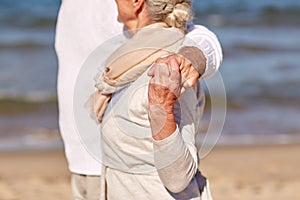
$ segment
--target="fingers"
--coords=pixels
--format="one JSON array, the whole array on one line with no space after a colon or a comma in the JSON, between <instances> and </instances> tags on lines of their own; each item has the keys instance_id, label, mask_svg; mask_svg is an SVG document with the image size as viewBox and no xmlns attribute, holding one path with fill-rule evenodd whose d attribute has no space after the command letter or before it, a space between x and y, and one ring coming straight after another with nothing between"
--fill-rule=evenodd
<instances>
[{"instance_id":1,"label":"fingers","mask_svg":"<svg viewBox=\"0 0 300 200\"><path fill-rule=\"evenodd\" d=\"M171 69L167 66L163 64L154 64L153 71L153 75L154 73L152 80L151 78L151 82L152 82L166 86L169 78L171 74Z\"/></svg>"},{"instance_id":2,"label":"fingers","mask_svg":"<svg viewBox=\"0 0 300 200\"><path fill-rule=\"evenodd\" d=\"M173 71L180 72L180 63L178 63L178 59L177 61L176 57L172 56L174 57L170 57L169 60L169 62L168 63L170 67Z\"/></svg>"},{"instance_id":3,"label":"fingers","mask_svg":"<svg viewBox=\"0 0 300 200\"><path fill-rule=\"evenodd\" d=\"M174 70L169 67L166 66L161 64L155 64L153 67L152 72L151 72L153 75L151 79L150 80L150 84L154 84L163 88L167 88L169 91L173 93L178 97L180 96L181 84L181 76L179 70L178 71L179 66L173 66L175 67L173 68L178 70Z\"/></svg>"},{"instance_id":4,"label":"fingers","mask_svg":"<svg viewBox=\"0 0 300 200\"><path fill-rule=\"evenodd\" d=\"M149 76L153 77L154 76L155 66L156 68L155 64L156 63L152 64L152 65L150 69L147 74Z\"/></svg>"},{"instance_id":5,"label":"fingers","mask_svg":"<svg viewBox=\"0 0 300 200\"><path fill-rule=\"evenodd\" d=\"M155 63L157 62L153 63L147 74L148 76L152 76L152 78L155 74L156 73L157 73L158 68L161 66L164 68L168 69L168 65L165 63Z\"/></svg>"},{"instance_id":6,"label":"fingers","mask_svg":"<svg viewBox=\"0 0 300 200\"><path fill-rule=\"evenodd\" d=\"M169 56L165 56L167 57L161 57L156 60L155 63L167 63L169 59Z\"/></svg>"},{"instance_id":7,"label":"fingers","mask_svg":"<svg viewBox=\"0 0 300 200\"><path fill-rule=\"evenodd\" d=\"M200 75L196 69L195 71L195 69L190 61L186 59L182 56L178 54L173 54L162 58L157 59L153 65L150 69L148 73L149 76L154 77L154 76L161 77L161 80L163 80L167 77L170 77L171 80L174 80L179 79L178 75L181 77L183 82L182 85L185 88L189 88L194 87L197 83L200 76ZM158 65L165 67L167 69L161 68L158 69ZM174 72L178 72L176 74L172 73ZM168 69L169 71L166 70Z\"/></svg>"},{"instance_id":8,"label":"fingers","mask_svg":"<svg viewBox=\"0 0 300 200\"><path fill-rule=\"evenodd\" d=\"M167 67L169 67L173 70L179 72L180 70L180 60L177 55L173 54L174 55L169 55L165 57L159 58L154 62L152 66L148 72L148 76L154 76L155 69L157 66L157 64L164 65Z\"/></svg>"},{"instance_id":9,"label":"fingers","mask_svg":"<svg viewBox=\"0 0 300 200\"><path fill-rule=\"evenodd\" d=\"M171 92L178 98L180 96L181 84L180 64L178 61L177 57L174 55L169 55L169 56L157 59L155 63L153 64L148 73L148 77L149 76L153 77L150 80L150 84L154 84L157 86L161 86L162 88L166 88Z\"/></svg>"},{"instance_id":10,"label":"fingers","mask_svg":"<svg viewBox=\"0 0 300 200\"><path fill-rule=\"evenodd\" d=\"M164 84L162 85L167 85L171 80L174 81L180 81L180 75L179 68L178 64L175 63L170 66L171 67L164 65L166 64L154 64L151 70L150 74L151 74L153 78L152 78L154 82Z\"/></svg>"},{"instance_id":11,"label":"fingers","mask_svg":"<svg viewBox=\"0 0 300 200\"><path fill-rule=\"evenodd\" d=\"M194 87L197 83L198 82L198 78L194 77L192 77L190 78L183 83L183 87L186 88L190 88Z\"/></svg>"}]
</instances>

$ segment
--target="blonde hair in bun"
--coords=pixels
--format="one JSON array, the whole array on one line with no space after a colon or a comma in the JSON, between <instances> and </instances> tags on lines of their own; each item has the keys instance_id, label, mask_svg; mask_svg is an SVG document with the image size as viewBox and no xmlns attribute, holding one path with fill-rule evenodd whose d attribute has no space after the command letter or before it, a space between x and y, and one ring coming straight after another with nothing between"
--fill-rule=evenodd
<instances>
[{"instance_id":1,"label":"blonde hair in bun","mask_svg":"<svg viewBox=\"0 0 300 200\"><path fill-rule=\"evenodd\" d=\"M153 21L158 22L165 22L168 26L173 27L175 27L184 31L186 31L186 25L192 18L191 1L189 0L145 0L146 6L147 4L147 9Z\"/></svg>"}]
</instances>

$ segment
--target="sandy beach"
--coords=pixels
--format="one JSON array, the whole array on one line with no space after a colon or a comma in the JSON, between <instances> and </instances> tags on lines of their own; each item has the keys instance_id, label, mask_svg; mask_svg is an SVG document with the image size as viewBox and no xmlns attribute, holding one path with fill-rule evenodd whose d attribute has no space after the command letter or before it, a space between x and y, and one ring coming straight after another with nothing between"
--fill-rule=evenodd
<instances>
[{"instance_id":1,"label":"sandy beach","mask_svg":"<svg viewBox=\"0 0 300 200\"><path fill-rule=\"evenodd\" d=\"M299 169L300 161L299 157L300 153L300 145L276 145L274 146L262 146L240 147L223 147L215 148L202 162L201 166L202 170L209 178L214 199L221 200L293 200L300 199L300 173Z\"/></svg>"},{"instance_id":2,"label":"sandy beach","mask_svg":"<svg viewBox=\"0 0 300 200\"><path fill-rule=\"evenodd\" d=\"M201 168L203 173L209 178L212 192L214 199L221 200L279 200L286 199L293 200L300 199L300 173L299 169L300 161L299 157L300 153L300 145L274 145L276 146L221 147L217 147L206 157L201 162ZM71 198L70 181L69 183L70 175L67 168L67 164L62 150L55 151L31 152L14 152L0 153L0 200L17 200L22 199L39 200L37 199L50 200L58 199L61 200L66 200Z\"/></svg>"},{"instance_id":3,"label":"sandy beach","mask_svg":"<svg viewBox=\"0 0 300 200\"><path fill-rule=\"evenodd\" d=\"M64 154L62 150L58 151L27 152L16 152L0 153L0 200L41 200L39 199L48 200L67 200L71 199L70 179L70 175L67 167L67 163Z\"/></svg>"}]
</instances>

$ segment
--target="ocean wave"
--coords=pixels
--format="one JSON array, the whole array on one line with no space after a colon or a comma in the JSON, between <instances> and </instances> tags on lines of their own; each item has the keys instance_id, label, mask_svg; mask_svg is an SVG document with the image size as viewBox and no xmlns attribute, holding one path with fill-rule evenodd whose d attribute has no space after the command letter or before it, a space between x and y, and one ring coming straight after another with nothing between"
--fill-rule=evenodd
<instances>
[{"instance_id":1,"label":"ocean wave","mask_svg":"<svg viewBox=\"0 0 300 200\"><path fill-rule=\"evenodd\" d=\"M37 150L63 149L63 142L61 138L57 129L56 130L41 128L35 128L27 129L23 128L23 130L17 130L17 132L22 132L18 135L15 135L7 137L8 136L0 136L0 152L11 151Z\"/></svg>"},{"instance_id":2,"label":"ocean wave","mask_svg":"<svg viewBox=\"0 0 300 200\"><path fill-rule=\"evenodd\" d=\"M44 92L33 92L24 94L18 93L20 94L14 93L12 93L0 92L0 105L2 101L3 102L15 102L34 103L40 103L44 102L46 103L57 102L57 97L55 94Z\"/></svg>"},{"instance_id":3,"label":"ocean wave","mask_svg":"<svg viewBox=\"0 0 300 200\"><path fill-rule=\"evenodd\" d=\"M49 112L56 112L57 110L57 97L39 98L30 97L32 98L21 97L17 97L11 98L6 97L4 98L0 98L0 115L16 115L32 113Z\"/></svg>"},{"instance_id":4,"label":"ocean wave","mask_svg":"<svg viewBox=\"0 0 300 200\"><path fill-rule=\"evenodd\" d=\"M1 18L0 24L2 28L16 27L23 28L31 29L35 28L52 27L54 28L56 23L56 16L38 16L32 15L34 16L30 16L22 17L20 20L20 15L19 13L17 14L8 14L1 17L0 15L0 20Z\"/></svg>"},{"instance_id":5,"label":"ocean wave","mask_svg":"<svg viewBox=\"0 0 300 200\"><path fill-rule=\"evenodd\" d=\"M36 49L45 48L49 48L49 44L45 44L34 41L20 41L22 42L14 43L1 43L0 41L0 50L5 50L16 49L20 50L29 49Z\"/></svg>"},{"instance_id":6,"label":"ocean wave","mask_svg":"<svg viewBox=\"0 0 300 200\"><path fill-rule=\"evenodd\" d=\"M245 5L240 5L237 3L232 6L225 8L222 4L209 6L203 8L195 9L195 19L196 23L206 23L210 24L214 26L255 26L253 27L262 26L281 26L300 27L300 5L281 7L276 6L272 5L267 5L259 7L253 7Z\"/></svg>"},{"instance_id":7,"label":"ocean wave","mask_svg":"<svg viewBox=\"0 0 300 200\"><path fill-rule=\"evenodd\" d=\"M24 50L30 49L34 49L49 48L53 47L54 39L54 30L52 30L48 28L41 28L32 30L28 29L24 29L19 27L7 27L0 30L0 50L9 50L26 49Z\"/></svg>"},{"instance_id":8,"label":"ocean wave","mask_svg":"<svg viewBox=\"0 0 300 200\"><path fill-rule=\"evenodd\" d=\"M2 0L0 3L0 23L1 27L13 26L33 28L49 26L54 26L55 24L58 11L60 3L60 0L29 0L25 1L13 0Z\"/></svg>"},{"instance_id":9,"label":"ocean wave","mask_svg":"<svg viewBox=\"0 0 300 200\"><path fill-rule=\"evenodd\" d=\"M300 52L300 48L289 47L279 46L269 46L265 44L252 43L240 42L235 44L234 44L233 48L238 51L243 50L254 52L287 52L285 53L290 52L296 53L294 52Z\"/></svg>"},{"instance_id":10,"label":"ocean wave","mask_svg":"<svg viewBox=\"0 0 300 200\"><path fill-rule=\"evenodd\" d=\"M193 7L195 12L201 14L215 13L232 14L246 13L248 12L257 13L276 14L280 13L291 14L299 14L298 12L300 8L300 2L297 0L283 1L279 0L265 1L251 1L229 0L225 1L217 0L213 0L209 1L198 1L193 3Z\"/></svg>"},{"instance_id":11,"label":"ocean wave","mask_svg":"<svg viewBox=\"0 0 300 200\"><path fill-rule=\"evenodd\" d=\"M226 1L194 1L193 6L194 7L195 19L196 23L207 23L218 26L226 26L230 25L241 26L276 26L280 25L289 26L293 26L300 27L300 1L281 1L277 0L271 1L248 1L228 0ZM60 0L31 0L35 7L31 6L27 1L25 3L15 0L6 1L0 1L0 23L1 27L12 26L17 26L25 28L54 27L56 22L58 11L60 4Z\"/></svg>"}]
</instances>

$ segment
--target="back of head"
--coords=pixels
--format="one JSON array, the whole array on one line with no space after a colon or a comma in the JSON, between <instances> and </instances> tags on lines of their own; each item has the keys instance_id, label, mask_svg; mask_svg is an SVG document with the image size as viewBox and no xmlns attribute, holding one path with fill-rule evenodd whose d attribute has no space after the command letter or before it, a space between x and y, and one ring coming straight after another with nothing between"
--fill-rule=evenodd
<instances>
[{"instance_id":1,"label":"back of head","mask_svg":"<svg viewBox=\"0 0 300 200\"><path fill-rule=\"evenodd\" d=\"M173 27L175 27L184 31L186 31L186 25L192 18L191 1L189 0L145 0L146 6L147 4L147 9L153 21L158 22L165 22L168 26Z\"/></svg>"}]
</instances>

